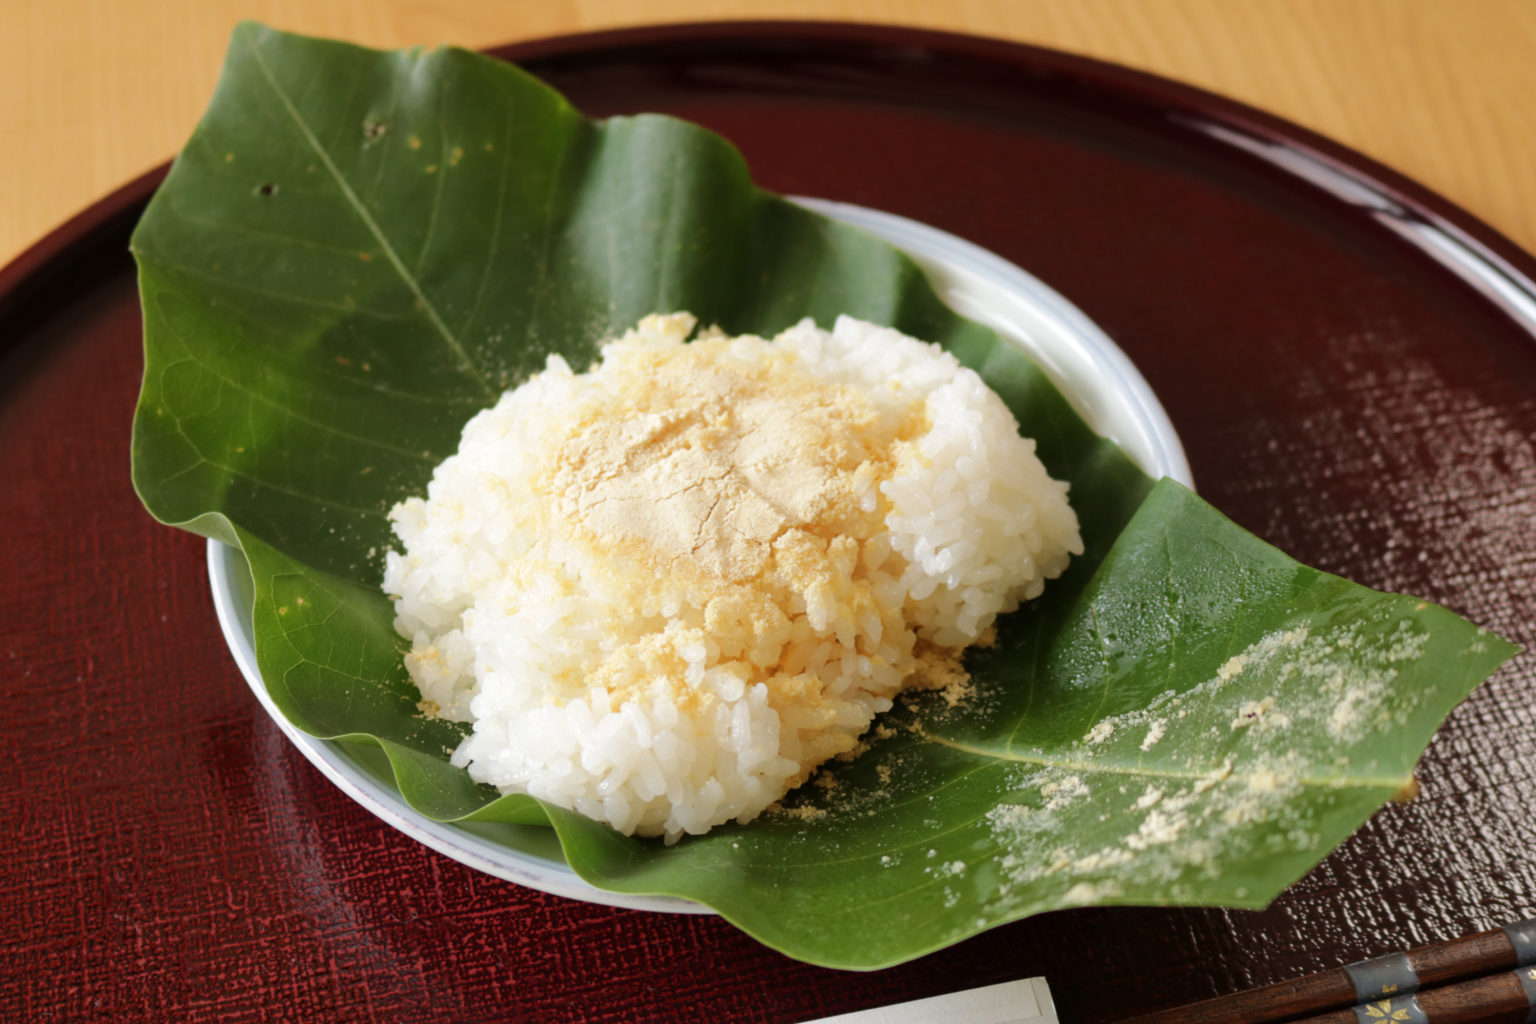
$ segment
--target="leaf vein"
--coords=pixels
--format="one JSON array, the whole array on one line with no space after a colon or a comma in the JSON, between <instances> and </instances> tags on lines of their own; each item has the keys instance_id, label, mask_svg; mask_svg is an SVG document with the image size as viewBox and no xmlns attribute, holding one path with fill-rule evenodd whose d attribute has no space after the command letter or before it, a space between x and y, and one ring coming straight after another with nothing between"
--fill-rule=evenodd
<instances>
[{"instance_id":1,"label":"leaf vein","mask_svg":"<svg viewBox=\"0 0 1536 1024\"><path fill-rule=\"evenodd\" d=\"M1194 781L1208 778L1212 772L1222 770L1220 765L1203 770L1121 765L1091 760L1076 760L1052 758L1042 754L1022 753L1011 750L1000 751L974 746L924 731L922 735L926 740L975 757L1081 772L1115 775L1138 778L1171 779ZM1327 778L1316 776L1295 776L1293 781L1305 786L1330 789L1353 788L1376 788L1396 792L1408 783L1408 777L1360 776L1342 776ZM1245 780L1254 777L1241 771L1233 770L1223 778Z\"/></svg>"},{"instance_id":2,"label":"leaf vein","mask_svg":"<svg viewBox=\"0 0 1536 1024\"><path fill-rule=\"evenodd\" d=\"M489 398L496 393L459 340L447 326L419 282L406 266L385 233L356 193L277 79L257 44L251 41L250 49L255 61L273 92L308 144L326 168L349 205L375 239L403 282L413 295L419 307L439 335L454 353L466 373Z\"/></svg>"}]
</instances>

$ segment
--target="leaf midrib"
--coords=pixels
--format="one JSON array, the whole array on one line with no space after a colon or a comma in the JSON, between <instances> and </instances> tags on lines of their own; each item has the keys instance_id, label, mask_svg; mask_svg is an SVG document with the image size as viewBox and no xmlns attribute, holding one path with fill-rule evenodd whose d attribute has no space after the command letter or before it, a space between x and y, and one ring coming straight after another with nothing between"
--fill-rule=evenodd
<instances>
[{"instance_id":1,"label":"leaf midrib","mask_svg":"<svg viewBox=\"0 0 1536 1024\"><path fill-rule=\"evenodd\" d=\"M406 266L386 235L343 175L279 82L254 39L247 38L247 45L257 66L284 110L328 172L349 205L373 237L436 331L454 353L465 373L487 397L494 398L496 393L459 340L445 323L413 274Z\"/></svg>"},{"instance_id":2,"label":"leaf midrib","mask_svg":"<svg viewBox=\"0 0 1536 1024\"><path fill-rule=\"evenodd\" d=\"M1204 771L1144 767L1093 760L1077 761L979 747L923 731L920 736L925 740L975 757L1094 774L1103 774L1134 778L1194 781L1206 779L1223 767L1218 765ZM1332 789L1355 788L1381 788L1395 792L1407 784L1411 776L1392 777L1382 776L1350 776L1321 777L1312 775L1296 775L1285 777L1307 787ZM1253 780L1257 776L1240 770L1235 766L1221 779Z\"/></svg>"}]
</instances>

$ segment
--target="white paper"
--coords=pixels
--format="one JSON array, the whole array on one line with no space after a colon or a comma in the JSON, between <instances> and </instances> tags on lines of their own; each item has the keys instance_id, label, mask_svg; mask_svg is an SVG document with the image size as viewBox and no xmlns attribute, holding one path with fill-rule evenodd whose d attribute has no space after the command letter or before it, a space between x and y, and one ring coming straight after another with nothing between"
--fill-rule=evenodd
<instances>
[{"instance_id":1,"label":"white paper","mask_svg":"<svg viewBox=\"0 0 1536 1024\"><path fill-rule=\"evenodd\" d=\"M808 1021L803 1024L970 1024L1059 1024L1046 981L1042 978L1031 978L918 1000Z\"/></svg>"}]
</instances>

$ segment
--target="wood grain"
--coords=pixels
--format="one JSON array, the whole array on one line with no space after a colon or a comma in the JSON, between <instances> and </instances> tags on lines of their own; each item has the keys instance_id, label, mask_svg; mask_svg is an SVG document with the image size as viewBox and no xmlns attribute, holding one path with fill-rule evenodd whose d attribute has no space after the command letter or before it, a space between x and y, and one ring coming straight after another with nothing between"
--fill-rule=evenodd
<instances>
[{"instance_id":1,"label":"wood grain","mask_svg":"<svg viewBox=\"0 0 1536 1024\"><path fill-rule=\"evenodd\" d=\"M241 17L379 46L451 43L480 47L565 33L647 23L754 18L829 19L923 26L1012 39L1099 57L1195 84L1300 122L1412 176L1484 219L1528 250L1536 250L1536 63L1536 5L1526 0L851 0L513 0L462 0L441 6L417 0L152 0L131 4L92 0L9 0L0 46L0 132L8 158L0 182L0 266L58 224L125 181L171 157L190 132L214 85L230 29Z\"/></svg>"}]
</instances>

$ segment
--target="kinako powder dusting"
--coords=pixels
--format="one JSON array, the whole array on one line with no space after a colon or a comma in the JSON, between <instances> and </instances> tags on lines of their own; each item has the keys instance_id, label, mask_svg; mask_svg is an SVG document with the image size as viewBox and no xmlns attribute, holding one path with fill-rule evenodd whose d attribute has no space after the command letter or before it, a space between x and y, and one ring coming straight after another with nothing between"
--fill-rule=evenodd
<instances>
[{"instance_id":1,"label":"kinako powder dusting","mask_svg":"<svg viewBox=\"0 0 1536 1024\"><path fill-rule=\"evenodd\" d=\"M559 360L467 425L459 453L438 467L427 499L409 498L390 513L405 551L390 553L384 589L396 598L397 628L413 642L407 665L429 712L475 724L452 758L478 780L578 810L624 831L678 838L729 820L749 821L832 756L848 750L903 687L962 684L961 651L1082 549L1063 485L1049 478L1002 402L946 352L886 329L843 318L829 334L806 320L772 341L706 331L690 343L691 315L653 316L603 350L603 361L581 375Z\"/></svg>"},{"instance_id":2,"label":"kinako powder dusting","mask_svg":"<svg viewBox=\"0 0 1536 1024\"><path fill-rule=\"evenodd\" d=\"M732 358L733 339L709 331L690 345L636 350L619 364L602 399L579 408L560 427L567 441L549 454L548 469L537 482L566 528L612 569L649 590L649 604L680 588L703 607L705 630L719 664L741 666L742 677L766 683L768 705L781 717L815 717L824 691L810 665L825 642L814 630L795 632L790 616L802 605L841 606L848 649L856 648L860 619L871 625L860 653L882 655L871 647L887 634L897 639L907 688L951 681L959 669L960 649L929 645L902 628L898 608L883 612L867 571L891 556L884 548L864 549L883 529L875 488L927 427L926 408L917 404L884 418L859 390L817 377L790 351L769 349L763 359ZM605 660L588 680L622 702L664 682L678 710L695 715L715 697L686 683L686 667L677 649L662 643L640 671L629 657ZM833 727L808 742L790 786L798 785L817 763L854 745L858 734ZM679 317L659 328L691 332L692 318Z\"/></svg>"}]
</instances>

